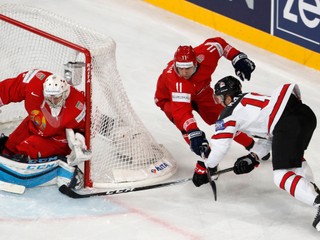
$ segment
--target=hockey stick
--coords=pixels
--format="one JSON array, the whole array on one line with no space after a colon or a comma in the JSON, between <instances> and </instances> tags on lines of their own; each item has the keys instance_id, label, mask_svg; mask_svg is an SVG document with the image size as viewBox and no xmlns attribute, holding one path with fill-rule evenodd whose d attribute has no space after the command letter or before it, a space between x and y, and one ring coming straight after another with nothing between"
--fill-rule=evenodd
<instances>
[{"instance_id":1,"label":"hockey stick","mask_svg":"<svg viewBox=\"0 0 320 240\"><path fill-rule=\"evenodd\" d=\"M215 180L212 180L210 172L208 168L207 169L207 175L209 182L210 185L212 189L214 197L214 200L217 201L217 192L216 185L214 181Z\"/></svg>"},{"instance_id":2,"label":"hockey stick","mask_svg":"<svg viewBox=\"0 0 320 240\"><path fill-rule=\"evenodd\" d=\"M212 175L211 177L210 171L208 167L206 167L206 171L209 183L210 187L211 186L213 193L215 202L216 200L217 202L217 190L216 185L214 181L213 179L212 181ZM202 159L204 160L206 159L205 154L203 151L201 154ZM218 175L217 173L216 175Z\"/></svg>"},{"instance_id":3,"label":"hockey stick","mask_svg":"<svg viewBox=\"0 0 320 240\"><path fill-rule=\"evenodd\" d=\"M76 199L82 198L86 198L98 196L103 196L112 195L131 192L146 190L148 190L158 188L175 185L187 182L192 180L192 178L187 178L185 179L184 179L168 182L152 185L139 187L135 187L122 189L106 191L102 192L88 193L83 193L85 194L75 192L74 190L65 185L63 185L59 187L59 191L63 194L67 195L69 197ZM233 171L233 167L225 169L224 169L213 174L213 176L228 172Z\"/></svg>"}]
</instances>

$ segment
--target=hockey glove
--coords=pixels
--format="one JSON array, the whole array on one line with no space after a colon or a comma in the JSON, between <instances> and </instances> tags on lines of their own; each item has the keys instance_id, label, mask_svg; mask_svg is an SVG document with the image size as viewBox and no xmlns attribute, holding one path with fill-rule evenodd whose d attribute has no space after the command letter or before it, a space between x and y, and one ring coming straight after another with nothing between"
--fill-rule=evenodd
<instances>
[{"instance_id":1,"label":"hockey glove","mask_svg":"<svg viewBox=\"0 0 320 240\"><path fill-rule=\"evenodd\" d=\"M188 132L188 137L190 141L190 145L191 151L192 151L200 157L203 152L205 157L208 157L210 150L209 145L204 132L200 130L192 130Z\"/></svg>"},{"instance_id":2,"label":"hockey glove","mask_svg":"<svg viewBox=\"0 0 320 240\"><path fill-rule=\"evenodd\" d=\"M232 61L232 64L235 70L235 73L242 81L247 80L249 81L251 77L251 73L255 70L255 66L254 62L247 58L247 55L243 53L240 53L234 57Z\"/></svg>"},{"instance_id":3,"label":"hockey glove","mask_svg":"<svg viewBox=\"0 0 320 240\"><path fill-rule=\"evenodd\" d=\"M67 130L66 128L66 134L68 142L69 148L70 146L71 151L69 155L67 155L67 161L70 166L76 166L83 162L92 158L92 152L88 150L87 149L85 142L85 138L82 134L78 133L74 133L74 131L73 130L68 128Z\"/></svg>"},{"instance_id":4,"label":"hockey glove","mask_svg":"<svg viewBox=\"0 0 320 240\"><path fill-rule=\"evenodd\" d=\"M204 163L205 162L199 161L198 160L196 166L194 170L194 174L192 180L194 184L196 187L200 187L200 186L209 182L207 174L207 170ZM213 175L216 171L217 173L217 167L213 167L215 168L209 168L210 174L211 175Z\"/></svg>"},{"instance_id":5,"label":"hockey glove","mask_svg":"<svg viewBox=\"0 0 320 240\"><path fill-rule=\"evenodd\" d=\"M235 174L245 174L250 172L261 163L258 161L258 157L253 153L249 153L251 154L238 158L237 160L234 164L234 166L233 170Z\"/></svg>"}]
</instances>

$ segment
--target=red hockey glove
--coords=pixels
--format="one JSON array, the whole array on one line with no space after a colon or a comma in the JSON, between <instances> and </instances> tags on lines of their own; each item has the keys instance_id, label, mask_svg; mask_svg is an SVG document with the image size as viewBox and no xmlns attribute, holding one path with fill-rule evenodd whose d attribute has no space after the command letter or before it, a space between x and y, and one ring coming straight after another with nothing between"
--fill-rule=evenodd
<instances>
[{"instance_id":1,"label":"red hockey glove","mask_svg":"<svg viewBox=\"0 0 320 240\"><path fill-rule=\"evenodd\" d=\"M196 168L195 166L193 178L192 180L194 184L196 187L200 187L200 186L209 182L207 174L207 171L204 162L200 161L197 161ZM213 175L216 171L217 173L217 167L213 167L215 168L209 168L210 174Z\"/></svg>"}]
</instances>

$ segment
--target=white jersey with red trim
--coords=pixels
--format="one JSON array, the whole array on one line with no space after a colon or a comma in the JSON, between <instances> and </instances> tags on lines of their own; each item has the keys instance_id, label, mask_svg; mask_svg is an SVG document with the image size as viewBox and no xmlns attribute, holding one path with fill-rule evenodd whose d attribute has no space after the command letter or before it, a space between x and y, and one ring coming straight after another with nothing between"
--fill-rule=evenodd
<instances>
[{"instance_id":1,"label":"white jersey with red trim","mask_svg":"<svg viewBox=\"0 0 320 240\"><path fill-rule=\"evenodd\" d=\"M242 94L238 97L224 109L215 125L215 132L211 138L211 152L206 162L207 167L214 167L220 163L220 162L226 154L230 147L233 139L239 131L246 133L251 136L266 139L272 139L272 132L282 113L288 101L291 94L293 94L300 99L300 91L298 85L294 84L285 84L278 88L269 96L256 93L246 93ZM260 158L264 157L256 152Z\"/></svg>"}]
</instances>

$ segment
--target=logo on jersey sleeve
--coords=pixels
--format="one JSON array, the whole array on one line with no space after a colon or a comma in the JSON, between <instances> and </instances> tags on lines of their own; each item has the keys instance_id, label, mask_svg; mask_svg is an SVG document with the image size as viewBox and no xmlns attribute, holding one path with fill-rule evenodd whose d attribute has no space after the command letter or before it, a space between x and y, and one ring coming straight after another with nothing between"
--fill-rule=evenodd
<instances>
[{"instance_id":1,"label":"logo on jersey sleeve","mask_svg":"<svg viewBox=\"0 0 320 240\"><path fill-rule=\"evenodd\" d=\"M84 104L80 101L79 100L76 104L76 108L80 110L80 111L83 110L84 106Z\"/></svg>"},{"instance_id":2,"label":"logo on jersey sleeve","mask_svg":"<svg viewBox=\"0 0 320 240\"><path fill-rule=\"evenodd\" d=\"M198 63L200 63L204 61L205 57L205 55L201 54L199 54L196 58Z\"/></svg>"},{"instance_id":3,"label":"logo on jersey sleeve","mask_svg":"<svg viewBox=\"0 0 320 240\"><path fill-rule=\"evenodd\" d=\"M75 119L78 123L82 121L85 117L86 111L86 107L84 104L82 107L82 111L80 113Z\"/></svg>"},{"instance_id":4,"label":"logo on jersey sleeve","mask_svg":"<svg viewBox=\"0 0 320 240\"><path fill-rule=\"evenodd\" d=\"M41 80L43 80L47 77L46 76L44 73L40 72L39 71L36 75L37 78Z\"/></svg>"},{"instance_id":5,"label":"logo on jersey sleeve","mask_svg":"<svg viewBox=\"0 0 320 240\"><path fill-rule=\"evenodd\" d=\"M222 120L218 120L215 124L215 131L219 131L224 130L226 126L225 125L224 121Z\"/></svg>"},{"instance_id":6,"label":"logo on jersey sleeve","mask_svg":"<svg viewBox=\"0 0 320 240\"><path fill-rule=\"evenodd\" d=\"M172 93L172 101L175 102L183 102L190 103L191 101L191 94L187 93L173 92Z\"/></svg>"}]
</instances>

